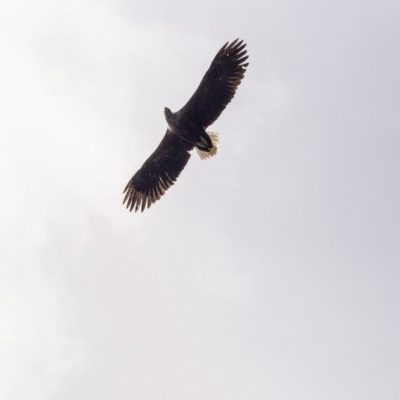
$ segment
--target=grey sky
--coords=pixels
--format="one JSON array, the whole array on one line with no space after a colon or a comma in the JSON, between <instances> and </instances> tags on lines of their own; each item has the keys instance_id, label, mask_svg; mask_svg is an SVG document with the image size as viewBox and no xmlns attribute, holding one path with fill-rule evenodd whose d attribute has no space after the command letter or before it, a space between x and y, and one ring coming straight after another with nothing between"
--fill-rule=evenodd
<instances>
[{"instance_id":1,"label":"grey sky","mask_svg":"<svg viewBox=\"0 0 400 400\"><path fill-rule=\"evenodd\" d=\"M233 2L131 1L12 1L0 4L0 107L0 178L2 185L0 204L0 394L1 400L218 399L396 400L400 398L400 245L400 177L399 68L400 6L398 1L262 1ZM195 89L219 46L239 36L247 41L251 64L235 99L211 129L222 134L217 158L201 162L195 153L174 187L157 204L142 214L129 214L122 206L122 188L155 147L166 129L162 108L180 109Z\"/></svg>"}]
</instances>

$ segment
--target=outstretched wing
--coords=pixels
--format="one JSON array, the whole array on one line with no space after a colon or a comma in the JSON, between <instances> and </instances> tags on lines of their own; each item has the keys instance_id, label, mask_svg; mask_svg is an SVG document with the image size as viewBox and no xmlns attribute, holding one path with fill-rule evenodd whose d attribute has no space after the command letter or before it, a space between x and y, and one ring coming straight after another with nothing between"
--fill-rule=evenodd
<instances>
[{"instance_id":1,"label":"outstretched wing","mask_svg":"<svg viewBox=\"0 0 400 400\"><path fill-rule=\"evenodd\" d=\"M227 42L219 51L213 60L196 91L180 112L186 116L191 120L204 127L211 125L219 116L232 99L244 75L248 63L245 63L248 57L245 47L247 45L241 40L237 39L231 43Z\"/></svg>"},{"instance_id":2,"label":"outstretched wing","mask_svg":"<svg viewBox=\"0 0 400 400\"><path fill-rule=\"evenodd\" d=\"M123 203L126 203L126 206L131 212L134 208L136 212L140 207L142 212L146 207L148 207L162 196L167 189L173 184L187 163L190 157L189 151L193 146L181 139L176 135L167 130L167 131L159 145L156 149L131 179L128 183L124 190L125 196Z\"/></svg>"}]
</instances>

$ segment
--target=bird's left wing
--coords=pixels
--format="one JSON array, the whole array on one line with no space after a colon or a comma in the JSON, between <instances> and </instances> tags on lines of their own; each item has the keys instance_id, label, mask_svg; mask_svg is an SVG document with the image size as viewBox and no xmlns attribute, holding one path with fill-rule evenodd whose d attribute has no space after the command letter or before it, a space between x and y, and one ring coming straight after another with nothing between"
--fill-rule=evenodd
<instances>
[{"instance_id":1,"label":"bird's left wing","mask_svg":"<svg viewBox=\"0 0 400 400\"><path fill-rule=\"evenodd\" d=\"M128 183L124 190L125 195L124 202L130 211L141 209L141 211L148 207L162 196L167 189L174 183L187 163L190 157L190 151L193 146L184 141L176 135L167 130L167 131L159 145L156 149L135 174Z\"/></svg>"},{"instance_id":2,"label":"bird's left wing","mask_svg":"<svg viewBox=\"0 0 400 400\"><path fill-rule=\"evenodd\" d=\"M246 44L237 39L230 43L227 43L219 50L195 92L186 104L179 112L183 114L189 119L206 128L216 120L234 96L237 88L240 84L248 65L245 61L248 57L246 49Z\"/></svg>"}]
</instances>

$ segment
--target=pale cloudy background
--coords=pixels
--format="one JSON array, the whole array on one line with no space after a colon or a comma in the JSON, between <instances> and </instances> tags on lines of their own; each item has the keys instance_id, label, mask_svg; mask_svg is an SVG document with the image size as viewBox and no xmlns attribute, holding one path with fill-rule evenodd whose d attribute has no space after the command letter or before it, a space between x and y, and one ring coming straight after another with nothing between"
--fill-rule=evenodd
<instances>
[{"instance_id":1,"label":"pale cloudy background","mask_svg":"<svg viewBox=\"0 0 400 400\"><path fill-rule=\"evenodd\" d=\"M133 1L12 1L0 3L0 179L1 183L0 212L0 398L6 400L85 400L89 399L192 400L302 399L309 400L400 399L400 188L399 64L400 10L399 1L348 1L286 0L233 2ZM236 98L212 129L222 133L219 157L203 163L195 155L175 185L162 200L144 214L129 214L121 205L123 186L158 143L165 129L162 107L180 108L191 95L220 45L238 36L247 40L251 65Z\"/></svg>"}]
</instances>

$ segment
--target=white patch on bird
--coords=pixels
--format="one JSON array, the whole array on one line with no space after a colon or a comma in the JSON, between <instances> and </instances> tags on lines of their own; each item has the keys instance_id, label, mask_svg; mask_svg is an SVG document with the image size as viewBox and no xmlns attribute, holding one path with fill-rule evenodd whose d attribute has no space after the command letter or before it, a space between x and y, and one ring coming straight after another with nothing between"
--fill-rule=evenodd
<instances>
[{"instance_id":1,"label":"white patch on bird","mask_svg":"<svg viewBox=\"0 0 400 400\"><path fill-rule=\"evenodd\" d=\"M217 133L215 133L207 132L211 140L213 146L212 147L209 151L203 151L196 147L196 150L200 158L200 159L204 160L209 158L215 156L217 152L217 147L219 143L219 137Z\"/></svg>"}]
</instances>

